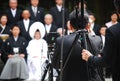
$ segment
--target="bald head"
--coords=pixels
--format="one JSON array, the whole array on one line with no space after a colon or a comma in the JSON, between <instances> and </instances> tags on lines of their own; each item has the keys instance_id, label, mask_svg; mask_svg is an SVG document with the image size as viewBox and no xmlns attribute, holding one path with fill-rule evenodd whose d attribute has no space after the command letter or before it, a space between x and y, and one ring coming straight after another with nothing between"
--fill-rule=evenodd
<instances>
[{"instance_id":1,"label":"bald head","mask_svg":"<svg viewBox=\"0 0 120 81\"><path fill-rule=\"evenodd\" d=\"M56 4L61 6L63 4L63 0L55 0Z\"/></svg>"},{"instance_id":2,"label":"bald head","mask_svg":"<svg viewBox=\"0 0 120 81\"><path fill-rule=\"evenodd\" d=\"M28 19L30 18L30 14L29 10L23 10L22 15L23 19L27 20Z\"/></svg>"},{"instance_id":3,"label":"bald head","mask_svg":"<svg viewBox=\"0 0 120 81\"><path fill-rule=\"evenodd\" d=\"M50 24L53 22L53 18L51 14L46 14L44 18L45 24L49 25Z\"/></svg>"},{"instance_id":4,"label":"bald head","mask_svg":"<svg viewBox=\"0 0 120 81\"><path fill-rule=\"evenodd\" d=\"M17 0L9 0L9 7L14 10L15 9L16 9L18 5Z\"/></svg>"}]
</instances>

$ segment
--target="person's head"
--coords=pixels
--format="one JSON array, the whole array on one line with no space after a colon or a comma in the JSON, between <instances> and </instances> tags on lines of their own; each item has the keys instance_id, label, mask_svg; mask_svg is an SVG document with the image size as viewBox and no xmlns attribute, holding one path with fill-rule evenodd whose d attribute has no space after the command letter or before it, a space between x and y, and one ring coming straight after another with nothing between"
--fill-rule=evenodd
<instances>
[{"instance_id":1,"label":"person's head","mask_svg":"<svg viewBox=\"0 0 120 81\"><path fill-rule=\"evenodd\" d=\"M29 10L23 10L22 15L23 19L27 20L28 19L30 18L30 14Z\"/></svg>"},{"instance_id":2,"label":"person's head","mask_svg":"<svg viewBox=\"0 0 120 81\"><path fill-rule=\"evenodd\" d=\"M96 19L93 13L89 14L89 23L94 23Z\"/></svg>"},{"instance_id":3,"label":"person's head","mask_svg":"<svg viewBox=\"0 0 120 81\"><path fill-rule=\"evenodd\" d=\"M17 8L18 4L17 0L9 0L9 7L14 10L15 9Z\"/></svg>"},{"instance_id":4,"label":"person's head","mask_svg":"<svg viewBox=\"0 0 120 81\"><path fill-rule=\"evenodd\" d=\"M105 36L107 27L108 26L102 25L100 29L100 34L104 36Z\"/></svg>"},{"instance_id":5,"label":"person's head","mask_svg":"<svg viewBox=\"0 0 120 81\"><path fill-rule=\"evenodd\" d=\"M39 3L39 0L31 0L31 5L35 7L37 7Z\"/></svg>"},{"instance_id":6,"label":"person's head","mask_svg":"<svg viewBox=\"0 0 120 81\"><path fill-rule=\"evenodd\" d=\"M20 33L20 27L16 25L14 25L11 30L13 37L18 37Z\"/></svg>"},{"instance_id":7,"label":"person's head","mask_svg":"<svg viewBox=\"0 0 120 81\"><path fill-rule=\"evenodd\" d=\"M63 4L63 0L55 0L56 4L61 6Z\"/></svg>"},{"instance_id":8,"label":"person's head","mask_svg":"<svg viewBox=\"0 0 120 81\"><path fill-rule=\"evenodd\" d=\"M112 12L111 15L111 21L113 22L117 22L118 18L118 14L116 12Z\"/></svg>"},{"instance_id":9,"label":"person's head","mask_svg":"<svg viewBox=\"0 0 120 81\"><path fill-rule=\"evenodd\" d=\"M53 22L53 18L51 14L46 14L44 18L44 20L45 24L49 25L50 24Z\"/></svg>"},{"instance_id":10,"label":"person's head","mask_svg":"<svg viewBox=\"0 0 120 81\"><path fill-rule=\"evenodd\" d=\"M41 34L38 28L35 32L34 37L34 39L38 39L37 40L41 38Z\"/></svg>"},{"instance_id":11,"label":"person's head","mask_svg":"<svg viewBox=\"0 0 120 81\"><path fill-rule=\"evenodd\" d=\"M83 18L81 15L81 14L76 15L76 11L74 14L73 12L71 16L70 17L70 27L71 25L73 29L74 28L76 30L87 28L85 27L87 26L89 21L88 20L88 16L86 15L85 14Z\"/></svg>"},{"instance_id":12,"label":"person's head","mask_svg":"<svg viewBox=\"0 0 120 81\"><path fill-rule=\"evenodd\" d=\"M8 16L4 14L3 15L2 14L0 18L0 22L2 25L6 25L8 20L7 17Z\"/></svg>"}]
</instances>

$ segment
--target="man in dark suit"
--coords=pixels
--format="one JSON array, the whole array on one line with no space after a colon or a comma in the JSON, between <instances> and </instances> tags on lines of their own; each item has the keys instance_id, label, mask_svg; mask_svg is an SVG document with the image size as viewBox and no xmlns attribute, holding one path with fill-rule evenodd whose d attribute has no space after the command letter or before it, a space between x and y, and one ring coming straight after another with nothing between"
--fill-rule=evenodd
<instances>
[{"instance_id":1,"label":"man in dark suit","mask_svg":"<svg viewBox=\"0 0 120 81\"><path fill-rule=\"evenodd\" d=\"M89 13L89 19L90 23L91 27L90 25L90 30L93 34L98 35L100 35L99 29L100 31L100 25L96 24L95 21L96 19L93 13Z\"/></svg>"},{"instance_id":2,"label":"man in dark suit","mask_svg":"<svg viewBox=\"0 0 120 81\"><path fill-rule=\"evenodd\" d=\"M39 21L43 23L44 19L45 11L44 13L44 8L38 6L39 4L39 0L30 0L31 2L31 6L30 6L26 8L30 11L31 17L29 18L35 21Z\"/></svg>"},{"instance_id":3,"label":"man in dark suit","mask_svg":"<svg viewBox=\"0 0 120 81\"><path fill-rule=\"evenodd\" d=\"M63 65L61 66L63 66L61 69L60 67L60 65L61 59L60 61L61 54L62 38L62 37L57 38L56 43L55 52L53 56L53 61L52 59L53 66L54 68L59 69L59 67L61 70L62 72L63 70L62 74L62 81L88 81L88 76L87 71L86 62L82 60L82 54L81 56L82 48L79 41L77 41L75 45L73 50L72 50L71 54L68 52L70 52L73 42L75 39L77 34L75 33L71 33L73 34L63 36L64 41L63 42L63 60L62 58ZM82 22L80 15L78 18L78 22L80 22L80 23L75 22L77 21L77 19L75 15L74 17L70 19L70 26L72 27L72 31L75 32L76 29L80 29L79 27L83 26L81 25L81 20ZM88 18L85 18L84 23L85 28L88 23ZM67 59L69 59L66 66L65 67L66 68L63 68L64 66ZM70 55L70 56L69 58L69 53Z\"/></svg>"},{"instance_id":4,"label":"man in dark suit","mask_svg":"<svg viewBox=\"0 0 120 81\"><path fill-rule=\"evenodd\" d=\"M30 14L29 10L24 10L22 14L23 20L19 21L17 24L20 28L21 29L21 33L20 34L27 40L27 44L31 39L31 38L29 34L29 31L30 27L33 23L33 21L28 18L30 18Z\"/></svg>"},{"instance_id":5,"label":"man in dark suit","mask_svg":"<svg viewBox=\"0 0 120 81\"><path fill-rule=\"evenodd\" d=\"M62 22L63 24L62 20L63 22L63 11L64 9L64 19L65 23L64 27L67 27L67 25L66 25L69 17L69 13L67 8L65 8L63 9L63 1L61 0L55 0L56 4L56 6L51 8L50 10L50 14L52 14L53 18L53 20L56 26L57 24L58 28L62 27Z\"/></svg>"},{"instance_id":6,"label":"man in dark suit","mask_svg":"<svg viewBox=\"0 0 120 81\"><path fill-rule=\"evenodd\" d=\"M7 11L6 9L6 13L8 17L8 24L11 28L13 24L14 26L21 18L21 16L22 10L21 10L17 8L18 4L18 1L16 0L9 0L9 7L10 7Z\"/></svg>"},{"instance_id":7,"label":"man in dark suit","mask_svg":"<svg viewBox=\"0 0 120 81\"><path fill-rule=\"evenodd\" d=\"M44 18L45 26L46 32L48 33L52 32L56 32L57 30L57 26L53 24L53 18L51 14L46 14Z\"/></svg>"},{"instance_id":8,"label":"man in dark suit","mask_svg":"<svg viewBox=\"0 0 120 81\"><path fill-rule=\"evenodd\" d=\"M120 31L119 26L120 28L120 23L117 24L113 26L112 26L106 30L105 41L105 46L103 50L103 56L101 57L93 56L89 51L85 50L82 51L82 58L87 61L88 61L89 64L96 66L100 65L103 66L109 66L111 70L112 76L113 81L120 81ZM118 8L120 12L120 2L119 0L115 0L117 5L116 6L118 7L117 10Z\"/></svg>"},{"instance_id":9,"label":"man in dark suit","mask_svg":"<svg viewBox=\"0 0 120 81\"><path fill-rule=\"evenodd\" d=\"M44 37L44 39L48 42L49 42L48 38L49 40L49 33L54 32L58 31L57 30L57 26L53 24L53 18L51 14L46 14L44 18L45 25L45 29L46 33Z\"/></svg>"}]
</instances>

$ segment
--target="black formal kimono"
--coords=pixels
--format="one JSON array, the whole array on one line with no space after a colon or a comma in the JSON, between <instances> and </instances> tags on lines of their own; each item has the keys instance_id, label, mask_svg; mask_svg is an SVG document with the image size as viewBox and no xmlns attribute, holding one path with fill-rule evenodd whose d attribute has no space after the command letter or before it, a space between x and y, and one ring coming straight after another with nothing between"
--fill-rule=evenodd
<instances>
[{"instance_id":1,"label":"black formal kimono","mask_svg":"<svg viewBox=\"0 0 120 81\"><path fill-rule=\"evenodd\" d=\"M0 77L0 79L10 79L8 80L15 79L27 79L28 77L28 69L26 64L25 59L20 57L19 54L24 54L26 58L26 42L25 38L19 36L16 41L13 37L8 38L5 42L4 45L4 50L6 53L6 59L9 54L13 54L13 57L7 59L7 62L6 62ZM17 47L17 52L14 50L16 50ZM16 54L14 53L16 52Z\"/></svg>"},{"instance_id":2,"label":"black formal kimono","mask_svg":"<svg viewBox=\"0 0 120 81\"><path fill-rule=\"evenodd\" d=\"M69 18L69 13L68 9L64 8L62 11L61 9L61 13L58 9L56 5L54 8L53 6L50 10L50 14L52 14L54 23L57 27L58 25L58 28L62 27L63 19L62 20L63 16L63 10L64 10L65 15L64 13L65 16L64 17L64 23L65 23L64 27L66 28L67 26L67 22Z\"/></svg>"},{"instance_id":3,"label":"black formal kimono","mask_svg":"<svg viewBox=\"0 0 120 81\"><path fill-rule=\"evenodd\" d=\"M0 25L0 34L6 34L11 35L10 27L8 26L7 25L3 31L3 29Z\"/></svg>"},{"instance_id":4,"label":"black formal kimono","mask_svg":"<svg viewBox=\"0 0 120 81\"><path fill-rule=\"evenodd\" d=\"M103 52L103 56L101 57L91 56L88 60L88 61L91 65L98 66L98 65L105 66L110 66L110 67L112 74L113 81L120 81L120 23L117 24L111 27L106 30L106 33L105 38L106 36L105 41L105 46Z\"/></svg>"},{"instance_id":5,"label":"black formal kimono","mask_svg":"<svg viewBox=\"0 0 120 81\"><path fill-rule=\"evenodd\" d=\"M11 38L8 38L5 42L3 46L3 50L5 51L7 56L6 55L6 60L9 53L10 54L14 54L13 49L15 47L19 47L19 54L25 54L26 57L26 49L27 43L25 42L27 42L25 38L21 37L18 37L18 38L16 42L13 37L9 37Z\"/></svg>"},{"instance_id":6,"label":"black formal kimono","mask_svg":"<svg viewBox=\"0 0 120 81\"><path fill-rule=\"evenodd\" d=\"M6 10L7 18L8 16L8 25L11 27L16 24L16 23L22 19L21 14L22 14L22 10L21 10L17 8L15 17L14 18L10 9Z\"/></svg>"},{"instance_id":7,"label":"black formal kimono","mask_svg":"<svg viewBox=\"0 0 120 81\"><path fill-rule=\"evenodd\" d=\"M31 15L30 19L35 21L39 21L43 23L44 21L44 17L45 13L44 8L40 7L37 7L37 12L35 17L34 13L32 9L32 6L25 8L29 10Z\"/></svg>"},{"instance_id":8,"label":"black formal kimono","mask_svg":"<svg viewBox=\"0 0 120 81\"><path fill-rule=\"evenodd\" d=\"M30 34L29 36L29 32L30 26L34 23L31 19L29 23L28 31L26 31L25 26L23 20L22 20L18 22L17 21L17 25L20 27L21 33L19 34L27 40L27 45L31 39Z\"/></svg>"}]
</instances>

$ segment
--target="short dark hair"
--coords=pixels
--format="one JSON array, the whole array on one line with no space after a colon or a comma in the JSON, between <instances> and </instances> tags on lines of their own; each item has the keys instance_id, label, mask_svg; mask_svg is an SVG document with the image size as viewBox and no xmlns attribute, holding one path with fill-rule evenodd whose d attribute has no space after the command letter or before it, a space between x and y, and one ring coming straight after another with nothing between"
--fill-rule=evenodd
<instances>
[{"instance_id":1,"label":"short dark hair","mask_svg":"<svg viewBox=\"0 0 120 81\"><path fill-rule=\"evenodd\" d=\"M73 27L73 28L77 30L82 29L84 29L87 25L89 21L88 20L88 16L84 15L84 17L81 16L81 14L76 14L76 12L74 13L70 16L70 23ZM83 22L83 23L82 24L82 22Z\"/></svg>"},{"instance_id":2,"label":"short dark hair","mask_svg":"<svg viewBox=\"0 0 120 81\"><path fill-rule=\"evenodd\" d=\"M38 28L35 32L40 32Z\"/></svg>"},{"instance_id":3,"label":"short dark hair","mask_svg":"<svg viewBox=\"0 0 120 81\"><path fill-rule=\"evenodd\" d=\"M19 26L15 24L15 26L14 24L11 28L12 31L14 27L18 27L19 29L20 30L21 30Z\"/></svg>"}]
</instances>

